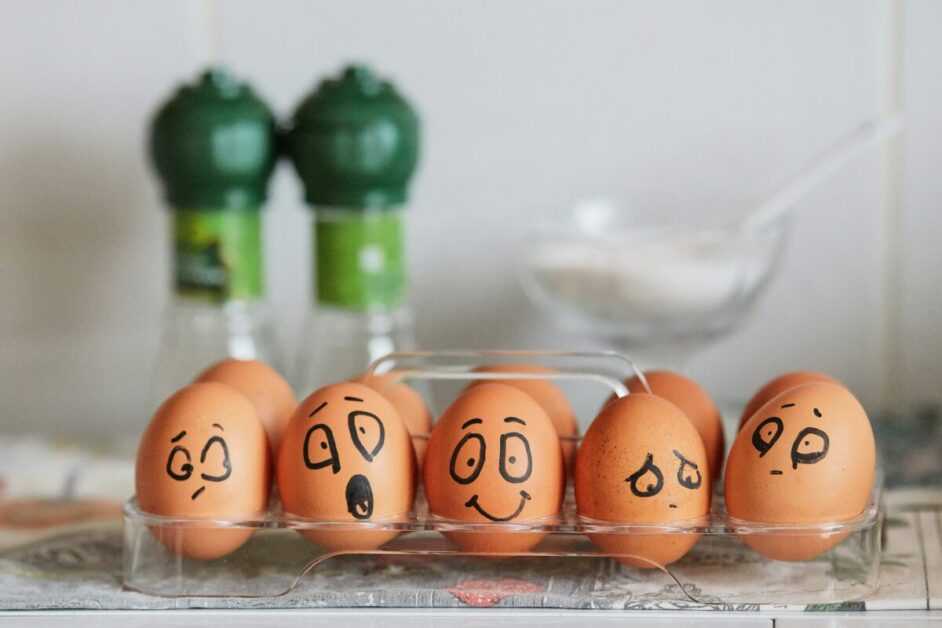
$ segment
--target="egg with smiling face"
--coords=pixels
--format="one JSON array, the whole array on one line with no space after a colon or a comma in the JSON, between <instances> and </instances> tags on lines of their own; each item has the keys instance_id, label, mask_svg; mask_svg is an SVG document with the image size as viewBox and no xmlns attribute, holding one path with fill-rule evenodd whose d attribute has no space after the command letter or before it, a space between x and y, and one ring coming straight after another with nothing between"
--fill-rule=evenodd
<instances>
[{"instance_id":1,"label":"egg with smiling face","mask_svg":"<svg viewBox=\"0 0 942 628\"><path fill-rule=\"evenodd\" d=\"M577 452L574 483L577 512L587 523L602 522L610 524L661 524L685 522L681 527L709 512L711 501L711 475L703 441L684 412L667 400L651 394L633 393L608 403L588 429ZM624 564L640 568L663 567L678 560L690 550L699 538L699 534L681 533L647 533L633 531L625 534L609 533L588 534L601 551Z\"/></svg>"},{"instance_id":2,"label":"egg with smiling face","mask_svg":"<svg viewBox=\"0 0 942 628\"><path fill-rule=\"evenodd\" d=\"M407 517L413 507L415 487L415 461L409 433L394 407L383 395L364 385L347 382L324 387L307 397L296 410L283 435L277 463L277 484L285 512L309 519L332 522L329 527L301 529L302 535L317 545L331 549L373 549L399 535L396 530L364 529L362 522L397 521Z\"/></svg>"},{"instance_id":3,"label":"egg with smiling face","mask_svg":"<svg viewBox=\"0 0 942 628\"><path fill-rule=\"evenodd\" d=\"M775 396L753 414L740 431L729 455L725 480L725 492L728 512L732 517L756 522L786 524L817 524L843 521L858 516L868 504L875 470L875 443L870 422L864 409L852 393L842 386L828 382L816 382L797 386ZM847 532L817 535L743 535L744 542L757 552L774 559L790 561L810 559L828 550L846 537Z\"/></svg>"},{"instance_id":4,"label":"egg with smiling face","mask_svg":"<svg viewBox=\"0 0 942 628\"><path fill-rule=\"evenodd\" d=\"M497 383L486 383L469 388L452 403L434 426L429 441L424 470L425 489L430 512L436 516L453 520L480 522L498 527L503 524L538 521L553 517L560 511L564 486L564 467L562 450L554 424L545 411L533 398L516 388ZM526 551L538 543L546 534L541 532L490 532L474 531L444 533L466 551L485 553L510 554Z\"/></svg>"}]
</instances>

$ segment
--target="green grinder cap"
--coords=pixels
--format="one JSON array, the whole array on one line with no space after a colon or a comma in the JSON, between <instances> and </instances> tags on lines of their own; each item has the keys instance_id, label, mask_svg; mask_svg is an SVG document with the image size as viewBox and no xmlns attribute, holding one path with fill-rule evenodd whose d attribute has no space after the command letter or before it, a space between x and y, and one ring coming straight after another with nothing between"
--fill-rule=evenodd
<instances>
[{"instance_id":1,"label":"green grinder cap","mask_svg":"<svg viewBox=\"0 0 942 628\"><path fill-rule=\"evenodd\" d=\"M365 208L384 208L405 202L410 178L417 164L419 152L419 120L414 110L389 82L381 81L365 66L349 66L339 77L325 80L301 102L294 115L287 141L287 149L305 188L305 200L312 205Z\"/></svg>"},{"instance_id":2,"label":"green grinder cap","mask_svg":"<svg viewBox=\"0 0 942 628\"><path fill-rule=\"evenodd\" d=\"M151 126L150 154L157 171L164 183L167 201L176 208L248 209L259 207L266 199L268 182L277 156L275 120L269 108L246 84L238 82L222 69L214 68L205 72L195 84L181 86L177 92L159 108Z\"/></svg>"}]
</instances>

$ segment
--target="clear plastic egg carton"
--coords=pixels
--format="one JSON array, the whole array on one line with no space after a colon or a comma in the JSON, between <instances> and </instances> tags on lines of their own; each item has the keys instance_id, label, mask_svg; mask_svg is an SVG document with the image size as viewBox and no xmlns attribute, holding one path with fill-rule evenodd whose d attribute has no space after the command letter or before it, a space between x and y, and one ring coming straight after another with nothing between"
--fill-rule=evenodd
<instances>
[{"instance_id":1,"label":"clear plastic egg carton","mask_svg":"<svg viewBox=\"0 0 942 628\"><path fill-rule=\"evenodd\" d=\"M579 588L579 599L612 596L612 588L629 584L633 596L669 591L678 605L801 605L837 603L865 599L879 584L883 516L882 485L878 474L866 509L853 519L814 525L780 525L737 520L727 516L718 479L708 516L660 524L615 524L584 519L577 514L570 478L561 512L552 517L507 523L449 520L430 514L420 485L412 513L389 519L330 521L306 519L283 513L275 498L269 511L257 517L234 520L158 516L140 511L134 498L125 505L123 583L127 588L149 594L176 597L271 597L297 595L341 600L352 594L418 595L439 593L450 572L530 579L552 577L593 584ZM628 358L614 353L504 352L433 352L391 354L370 367L377 372L395 369L408 383L428 396L430 383L437 380L534 379L534 374L473 372L474 368L493 363L524 363L555 368L558 372L538 375L555 383L588 382L621 396L628 393L622 381L638 371ZM637 555L603 553L590 537L606 534L658 543L697 539L693 549L677 562L663 566ZM235 552L214 560L193 560L167 548L180 547L189 534L250 533L250 539ZM454 532L469 534L541 535L542 539L527 552L509 554L498 551L468 552L447 537ZM375 550L331 550L314 545L301 535L306 532L349 532L394 537ZM834 545L810 560L788 562L769 559L750 549L747 542ZM475 580L470 575L462 594L473 594ZM617 559L646 563L646 569L621 564Z\"/></svg>"}]
</instances>

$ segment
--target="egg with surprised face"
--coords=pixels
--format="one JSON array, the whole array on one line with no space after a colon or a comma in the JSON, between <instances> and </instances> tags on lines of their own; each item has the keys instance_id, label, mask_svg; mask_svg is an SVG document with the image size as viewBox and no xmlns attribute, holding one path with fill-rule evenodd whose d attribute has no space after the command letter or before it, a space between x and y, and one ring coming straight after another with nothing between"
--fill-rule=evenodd
<instances>
[{"instance_id":1,"label":"egg with surprised face","mask_svg":"<svg viewBox=\"0 0 942 628\"><path fill-rule=\"evenodd\" d=\"M230 518L255 515L267 506L271 481L268 443L264 429L255 409L248 399L229 387L218 383L199 383L185 387L166 400L153 417L141 440L136 462L135 482L138 504L143 511L164 516ZM151 532L170 550L191 558L206 559L218 558L235 550L249 539L254 530L247 528L218 528L211 525L151 527Z\"/></svg>"},{"instance_id":2,"label":"egg with surprised face","mask_svg":"<svg viewBox=\"0 0 942 628\"><path fill-rule=\"evenodd\" d=\"M867 414L854 395L842 386L827 382L815 382L792 388L774 397L759 409L743 426L730 452L725 480L725 492L728 512L732 517L751 521L786 524L816 524L842 521L859 515L868 503L875 470L875 442ZM816 535L743 535L744 542L757 552L774 559L793 561L810 559L828 550L846 537L847 533Z\"/></svg>"},{"instance_id":3,"label":"egg with surprised face","mask_svg":"<svg viewBox=\"0 0 942 628\"><path fill-rule=\"evenodd\" d=\"M310 519L343 522L395 521L407 515L413 508L415 485L415 460L408 431L391 403L379 393L364 385L347 382L324 387L313 393L298 406L283 436L277 463L277 484L285 512ZM365 530L356 525L333 526L329 529L302 528L301 533L314 544L331 549L373 549L397 536L399 532L388 530Z\"/></svg>"},{"instance_id":4,"label":"egg with surprised face","mask_svg":"<svg viewBox=\"0 0 942 628\"><path fill-rule=\"evenodd\" d=\"M543 519L557 514L562 502L564 483L563 456L557 432L547 413L533 398L516 388L497 383L486 383L467 388L449 407L435 425L430 437L424 470L425 489L430 511L435 515L449 519L501 525ZM507 554L529 550L546 535L542 532L444 532L467 552Z\"/></svg>"},{"instance_id":5,"label":"egg with surprised face","mask_svg":"<svg viewBox=\"0 0 942 628\"><path fill-rule=\"evenodd\" d=\"M662 398L650 394L632 393L607 404L588 429L577 453L574 486L578 514L587 520L621 524L656 524L695 519L708 514L711 501L711 475L703 442L689 419L677 406ZM625 534L611 533L588 534L593 542L606 554L627 565L640 568L663 567L678 560L694 546L700 535L685 533L648 533L633 531Z\"/></svg>"}]
</instances>

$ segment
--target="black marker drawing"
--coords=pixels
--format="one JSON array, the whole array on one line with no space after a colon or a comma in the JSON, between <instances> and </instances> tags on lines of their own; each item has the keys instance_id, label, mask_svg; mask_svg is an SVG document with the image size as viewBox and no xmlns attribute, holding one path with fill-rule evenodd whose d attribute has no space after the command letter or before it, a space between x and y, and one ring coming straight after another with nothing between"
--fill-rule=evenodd
<instances>
[{"instance_id":1,"label":"black marker drawing","mask_svg":"<svg viewBox=\"0 0 942 628\"><path fill-rule=\"evenodd\" d=\"M674 455L681 461L677 473L677 478L680 485L685 488L693 490L698 489L702 483L702 476L697 464L687 459L677 450L673 450ZM686 472L686 467L690 467L696 474L696 480L692 480L692 476L688 476Z\"/></svg>"},{"instance_id":2,"label":"black marker drawing","mask_svg":"<svg viewBox=\"0 0 942 628\"><path fill-rule=\"evenodd\" d=\"M385 430L383 422L375 415L369 412L361 411L353 411L348 416L348 428L354 445L359 452L367 462L371 462L383 446L385 437ZM368 429L371 423L378 429L375 430Z\"/></svg>"},{"instance_id":3,"label":"black marker drawing","mask_svg":"<svg viewBox=\"0 0 942 628\"><path fill-rule=\"evenodd\" d=\"M478 433L468 433L458 442L451 456L449 468L451 477L460 484L471 484L479 475L484 465L486 450L486 444L484 438Z\"/></svg>"},{"instance_id":4,"label":"black marker drawing","mask_svg":"<svg viewBox=\"0 0 942 628\"><path fill-rule=\"evenodd\" d=\"M327 401L323 402L307 416L312 417L325 407L327 405Z\"/></svg>"},{"instance_id":5,"label":"black marker drawing","mask_svg":"<svg viewBox=\"0 0 942 628\"><path fill-rule=\"evenodd\" d=\"M500 436L499 472L504 479L512 483L520 483L526 481L532 473L532 458L530 446L526 437L518 432L509 432ZM508 452L515 442L522 445L524 451L516 452L524 457L526 461L521 461L518 456Z\"/></svg>"},{"instance_id":6,"label":"black marker drawing","mask_svg":"<svg viewBox=\"0 0 942 628\"><path fill-rule=\"evenodd\" d=\"M340 471L340 462L334 438L330 427L324 424L315 424L306 433L303 444L303 457L305 465L308 469L315 470L330 466L334 475ZM316 446L313 452L311 449L311 443L313 439Z\"/></svg>"},{"instance_id":7,"label":"black marker drawing","mask_svg":"<svg viewBox=\"0 0 942 628\"><path fill-rule=\"evenodd\" d=\"M755 449L759 451L760 458L764 456L774 445L781 435L783 428L783 421L778 417L770 417L761 422L754 431L752 437L752 443Z\"/></svg>"},{"instance_id":8,"label":"black marker drawing","mask_svg":"<svg viewBox=\"0 0 942 628\"><path fill-rule=\"evenodd\" d=\"M639 469L626 478L632 493L639 497L648 497L653 496L659 493L663 486L663 475L661 471L657 466L653 464L653 455L648 452L644 463ZM638 484L639 480L648 473L652 474L656 480L654 484L649 483L643 488L639 489Z\"/></svg>"},{"instance_id":9,"label":"black marker drawing","mask_svg":"<svg viewBox=\"0 0 942 628\"><path fill-rule=\"evenodd\" d=\"M522 512L527 501L531 499L531 495L522 489L520 492L521 499L515 511L511 514L507 516L496 516L491 514L481 507L478 501L478 494L473 495L465 504L466 508L473 508L480 514L491 521L498 522L504 522L512 520L519 516Z\"/></svg>"},{"instance_id":10,"label":"black marker drawing","mask_svg":"<svg viewBox=\"0 0 942 628\"><path fill-rule=\"evenodd\" d=\"M816 417L821 418L822 416L822 415L818 408L813 408L813 413L814 413Z\"/></svg>"},{"instance_id":11,"label":"black marker drawing","mask_svg":"<svg viewBox=\"0 0 942 628\"><path fill-rule=\"evenodd\" d=\"M200 458L200 463L205 465L207 456L213 445L221 446L223 457L222 466L224 472L217 474L213 474L201 473L201 478L207 481L216 482L220 482L225 480L230 477L232 471L228 448L224 439L218 436L214 436L208 440L201 453Z\"/></svg>"},{"instance_id":12,"label":"black marker drawing","mask_svg":"<svg viewBox=\"0 0 942 628\"><path fill-rule=\"evenodd\" d=\"M350 478L346 486L345 495L347 510L353 517L359 520L369 519L372 515L374 502L372 489L368 478L360 474L356 474Z\"/></svg>"},{"instance_id":13,"label":"black marker drawing","mask_svg":"<svg viewBox=\"0 0 942 628\"><path fill-rule=\"evenodd\" d=\"M185 481L191 477L193 470L193 466L191 463L191 457L187 449L181 446L175 446L171 451L166 466L166 473L173 479L179 481ZM174 470L175 461L179 463L179 458L181 453L185 461L180 467L179 473ZM177 438L170 442L176 442ZM185 435L185 432L180 433Z\"/></svg>"},{"instance_id":14,"label":"black marker drawing","mask_svg":"<svg viewBox=\"0 0 942 628\"><path fill-rule=\"evenodd\" d=\"M205 443L200 456L200 465L206 465L208 455L214 448L219 449L222 455L221 467L222 471L218 473L209 473L203 472L199 475L203 480L213 482L221 482L229 478L232 471L228 448L224 439L220 436L213 436ZM194 468L189 450L181 445L176 445L171 449L165 468L166 472L174 481L186 481L192 476ZM200 487L191 494L191 500L196 500L206 489L205 485ZM182 431L171 439L171 443L176 443L186 436L186 431ZM222 426L217 423L212 423L214 427L223 430ZM179 469L174 468L179 464Z\"/></svg>"},{"instance_id":15,"label":"black marker drawing","mask_svg":"<svg viewBox=\"0 0 942 628\"><path fill-rule=\"evenodd\" d=\"M829 448L829 437L824 431L813 427L805 427L798 435L792 446L791 453L791 457L793 469L797 469L799 464L813 464L818 462L826 456Z\"/></svg>"}]
</instances>

